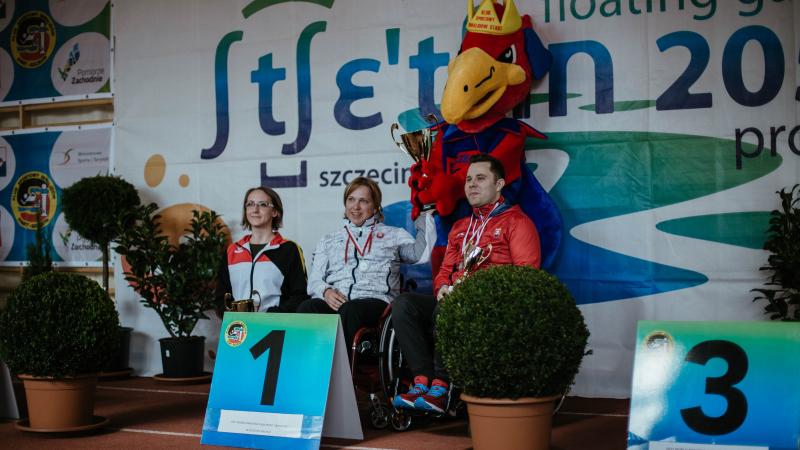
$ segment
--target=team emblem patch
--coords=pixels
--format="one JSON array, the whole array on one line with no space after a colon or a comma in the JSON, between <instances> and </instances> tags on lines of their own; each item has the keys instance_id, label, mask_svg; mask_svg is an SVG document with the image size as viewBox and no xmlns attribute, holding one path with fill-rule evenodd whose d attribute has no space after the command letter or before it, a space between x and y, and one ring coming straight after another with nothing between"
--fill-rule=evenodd
<instances>
[{"instance_id":1,"label":"team emblem patch","mask_svg":"<svg viewBox=\"0 0 800 450\"><path fill-rule=\"evenodd\" d=\"M22 15L15 24L11 32L10 45L14 59L21 67L30 69L38 67L44 63L51 55L55 46L56 36L54 24L48 15L40 11L31 11Z\"/></svg>"},{"instance_id":2,"label":"team emblem patch","mask_svg":"<svg viewBox=\"0 0 800 450\"><path fill-rule=\"evenodd\" d=\"M664 331L653 331L644 338L643 343L644 348L649 351L653 351L670 352L674 347L674 339L670 334Z\"/></svg>"},{"instance_id":3,"label":"team emblem patch","mask_svg":"<svg viewBox=\"0 0 800 450\"><path fill-rule=\"evenodd\" d=\"M247 328L244 322L237 320L229 324L225 331L224 338L227 345L231 347L236 347L240 345L245 341L247 334Z\"/></svg>"},{"instance_id":4,"label":"team emblem patch","mask_svg":"<svg viewBox=\"0 0 800 450\"><path fill-rule=\"evenodd\" d=\"M37 215L42 227L48 226L55 214L57 205L55 185L47 175L38 171L31 171L22 175L14 185L11 196L13 214L18 224L28 230L36 230Z\"/></svg>"}]
</instances>

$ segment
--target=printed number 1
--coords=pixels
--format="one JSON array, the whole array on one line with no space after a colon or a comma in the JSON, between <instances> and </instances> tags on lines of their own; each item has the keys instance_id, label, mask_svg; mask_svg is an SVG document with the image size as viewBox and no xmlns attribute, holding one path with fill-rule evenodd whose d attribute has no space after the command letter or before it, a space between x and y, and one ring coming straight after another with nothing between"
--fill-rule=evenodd
<instances>
[{"instance_id":1,"label":"printed number 1","mask_svg":"<svg viewBox=\"0 0 800 450\"><path fill-rule=\"evenodd\" d=\"M286 330L273 330L249 349L254 360L260 357L264 352L269 351L264 382L260 404L269 406L274 404L276 389L285 334Z\"/></svg>"},{"instance_id":2,"label":"printed number 1","mask_svg":"<svg viewBox=\"0 0 800 450\"><path fill-rule=\"evenodd\" d=\"M730 341L718 340L711 340L702 342L691 349L685 358L688 362L704 365L711 359L719 357L726 361L728 368L725 374L719 377L706 377L705 393L719 395L725 398L727 405L725 412L718 417L710 417L704 414L700 406L680 410L684 422L693 430L704 435L720 435L732 432L738 428L745 420L748 408L747 400L743 392L734 386L744 378L748 370L748 359L744 350L738 345Z\"/></svg>"}]
</instances>

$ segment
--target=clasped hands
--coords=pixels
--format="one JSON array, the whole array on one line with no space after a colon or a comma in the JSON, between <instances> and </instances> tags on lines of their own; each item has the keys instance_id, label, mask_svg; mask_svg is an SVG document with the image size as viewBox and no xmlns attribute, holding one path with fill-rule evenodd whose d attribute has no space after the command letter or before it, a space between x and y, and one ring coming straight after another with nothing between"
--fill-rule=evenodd
<instances>
[{"instance_id":1,"label":"clasped hands","mask_svg":"<svg viewBox=\"0 0 800 450\"><path fill-rule=\"evenodd\" d=\"M332 287L329 287L324 290L323 295L323 299L326 303L332 310L336 311L348 300L346 296L338 290Z\"/></svg>"}]
</instances>

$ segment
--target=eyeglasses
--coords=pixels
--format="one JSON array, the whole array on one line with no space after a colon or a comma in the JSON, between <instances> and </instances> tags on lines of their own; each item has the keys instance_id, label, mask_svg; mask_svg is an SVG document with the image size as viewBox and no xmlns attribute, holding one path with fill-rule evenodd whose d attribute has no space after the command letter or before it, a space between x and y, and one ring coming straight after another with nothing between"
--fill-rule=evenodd
<instances>
[{"instance_id":1,"label":"eyeglasses","mask_svg":"<svg viewBox=\"0 0 800 450\"><path fill-rule=\"evenodd\" d=\"M272 208L275 206L273 204L262 201L257 202L249 201L248 202L244 204L246 209L254 209L257 207L261 209Z\"/></svg>"}]
</instances>

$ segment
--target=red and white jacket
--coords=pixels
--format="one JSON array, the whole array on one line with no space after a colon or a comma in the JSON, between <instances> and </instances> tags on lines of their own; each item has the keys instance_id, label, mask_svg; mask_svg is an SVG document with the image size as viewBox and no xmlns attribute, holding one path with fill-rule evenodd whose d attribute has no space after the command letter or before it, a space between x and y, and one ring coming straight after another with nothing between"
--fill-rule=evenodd
<instances>
[{"instance_id":1,"label":"red and white jacket","mask_svg":"<svg viewBox=\"0 0 800 450\"><path fill-rule=\"evenodd\" d=\"M443 286L448 285L452 286L464 273L461 264L463 260L462 243L474 235L476 227L485 224L477 244L486 252L491 243L491 251L485 261L472 271L496 265L524 265L539 268L541 263L540 254L540 242L536 227L532 221L517 205L513 206L503 203L502 197L500 202L475 208L471 217L462 218L454 224L448 236L448 244L441 268L434 280L434 295Z\"/></svg>"},{"instance_id":2,"label":"red and white jacket","mask_svg":"<svg viewBox=\"0 0 800 450\"><path fill-rule=\"evenodd\" d=\"M283 312L294 312L302 301L306 299L307 276L302 251L297 244L284 238L277 232L275 236L254 258L250 250L250 240L252 236L248 235L228 246L220 268L216 295L218 307L224 307L224 293L230 293L235 300L251 298L252 291L258 291L258 296L252 295L257 302L260 295L261 301L258 311Z\"/></svg>"}]
</instances>

